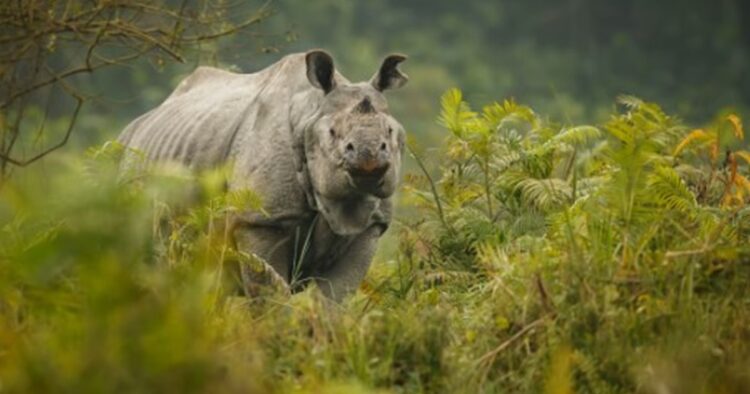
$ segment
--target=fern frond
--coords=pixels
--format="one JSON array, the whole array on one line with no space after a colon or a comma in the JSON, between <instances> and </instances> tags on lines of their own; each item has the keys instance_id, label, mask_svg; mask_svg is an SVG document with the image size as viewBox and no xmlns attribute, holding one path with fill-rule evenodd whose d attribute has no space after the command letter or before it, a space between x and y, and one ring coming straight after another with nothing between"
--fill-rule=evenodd
<instances>
[{"instance_id":1,"label":"fern frond","mask_svg":"<svg viewBox=\"0 0 750 394\"><path fill-rule=\"evenodd\" d=\"M621 95L616 98L616 100L618 103L626 107L630 110L634 110L639 108L644 102L640 98L630 95Z\"/></svg>"},{"instance_id":2,"label":"fern frond","mask_svg":"<svg viewBox=\"0 0 750 394\"><path fill-rule=\"evenodd\" d=\"M519 181L515 188L521 191L524 199L532 203L533 205L543 209L563 203L567 199L569 199L572 192L570 185L566 182L560 179L553 178L549 179L537 179L530 178Z\"/></svg>"},{"instance_id":3,"label":"fern frond","mask_svg":"<svg viewBox=\"0 0 750 394\"><path fill-rule=\"evenodd\" d=\"M745 176L738 174L737 174L735 178L735 184L738 188L739 189L743 189L748 193L746 194L750 195L750 180L748 180Z\"/></svg>"},{"instance_id":4,"label":"fern frond","mask_svg":"<svg viewBox=\"0 0 750 394\"><path fill-rule=\"evenodd\" d=\"M439 118L439 122L459 138L463 137L467 124L475 122L477 114L471 110L469 106L463 99L462 92L458 89L454 88L447 91L441 98L441 112Z\"/></svg>"},{"instance_id":5,"label":"fern frond","mask_svg":"<svg viewBox=\"0 0 750 394\"><path fill-rule=\"evenodd\" d=\"M716 136L701 129L695 129L686 136L677 146L674 150L672 155L675 156L679 155L686 147L694 142L698 141L703 142L711 142L716 140Z\"/></svg>"},{"instance_id":6,"label":"fern frond","mask_svg":"<svg viewBox=\"0 0 750 394\"><path fill-rule=\"evenodd\" d=\"M617 119L614 119L608 123L606 127L607 132L621 142L626 145L632 145L634 142L634 137L631 128L626 126L625 124Z\"/></svg>"},{"instance_id":7,"label":"fern frond","mask_svg":"<svg viewBox=\"0 0 750 394\"><path fill-rule=\"evenodd\" d=\"M495 102L484 107L482 113L485 120L493 129L498 127L503 121L510 119L520 120L533 125L536 123L536 116L531 108L526 106L517 104L513 99L505 99L502 104Z\"/></svg>"},{"instance_id":8,"label":"fern frond","mask_svg":"<svg viewBox=\"0 0 750 394\"><path fill-rule=\"evenodd\" d=\"M497 155L493 156L490 166L494 171L503 171L510 167L516 163L521 159L521 155L517 151L512 151L501 156Z\"/></svg>"},{"instance_id":9,"label":"fern frond","mask_svg":"<svg viewBox=\"0 0 750 394\"><path fill-rule=\"evenodd\" d=\"M580 146L592 141L596 140L601 137L602 133L598 127L584 125L565 129L564 129L549 139L538 148L533 151L538 154L543 154L550 151L555 148Z\"/></svg>"},{"instance_id":10,"label":"fern frond","mask_svg":"<svg viewBox=\"0 0 750 394\"><path fill-rule=\"evenodd\" d=\"M682 212L687 212L696 205L696 199L694 195L676 171L670 167L662 166L656 168L649 178L648 189L655 199L658 204L670 209L676 210Z\"/></svg>"},{"instance_id":11,"label":"fern frond","mask_svg":"<svg viewBox=\"0 0 750 394\"><path fill-rule=\"evenodd\" d=\"M528 174L522 171L515 169L509 170L502 173L497 177L494 183L494 187L502 188L515 189L519 183L528 178L530 178Z\"/></svg>"},{"instance_id":12,"label":"fern frond","mask_svg":"<svg viewBox=\"0 0 750 394\"><path fill-rule=\"evenodd\" d=\"M550 139L550 142L555 143L564 143L574 145L580 145L599 138L602 134L600 129L596 127L584 125L565 129Z\"/></svg>"},{"instance_id":13,"label":"fern frond","mask_svg":"<svg viewBox=\"0 0 750 394\"><path fill-rule=\"evenodd\" d=\"M742 150L740 151L736 151L735 150L734 155L742 159L748 164L750 165L750 152Z\"/></svg>"},{"instance_id":14,"label":"fern frond","mask_svg":"<svg viewBox=\"0 0 750 394\"><path fill-rule=\"evenodd\" d=\"M734 114L729 114L726 119L730 122L730 123L733 127L733 132L735 136L738 140L742 140L744 139L744 135L742 122L740 118L736 115Z\"/></svg>"},{"instance_id":15,"label":"fern frond","mask_svg":"<svg viewBox=\"0 0 750 394\"><path fill-rule=\"evenodd\" d=\"M644 102L638 108L638 112L644 116L647 122L657 125L663 126L669 124L671 118L664 112L660 106L654 103Z\"/></svg>"}]
</instances>

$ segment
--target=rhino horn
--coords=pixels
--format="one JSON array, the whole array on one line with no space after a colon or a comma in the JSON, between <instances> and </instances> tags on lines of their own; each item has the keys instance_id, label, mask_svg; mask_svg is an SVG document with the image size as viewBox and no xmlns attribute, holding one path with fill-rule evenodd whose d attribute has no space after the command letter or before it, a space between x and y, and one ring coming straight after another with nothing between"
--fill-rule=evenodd
<instances>
[{"instance_id":1,"label":"rhino horn","mask_svg":"<svg viewBox=\"0 0 750 394\"><path fill-rule=\"evenodd\" d=\"M361 114L369 114L376 113L376 109L373 106L371 102L369 97L365 97L358 105L354 107L353 112Z\"/></svg>"}]
</instances>

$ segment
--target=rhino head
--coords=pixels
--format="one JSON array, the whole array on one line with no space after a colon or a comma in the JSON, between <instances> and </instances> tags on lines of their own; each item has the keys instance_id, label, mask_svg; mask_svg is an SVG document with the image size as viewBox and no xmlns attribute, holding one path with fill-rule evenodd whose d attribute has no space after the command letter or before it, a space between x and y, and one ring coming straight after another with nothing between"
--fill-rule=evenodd
<instances>
[{"instance_id":1,"label":"rhino head","mask_svg":"<svg viewBox=\"0 0 750 394\"><path fill-rule=\"evenodd\" d=\"M327 201L368 201L372 204L373 198L380 199L388 198L394 193L398 181L405 134L402 125L389 113L384 91L403 86L409 78L398 69L399 64L407 58L403 55L393 54L386 57L369 82L350 83L336 76L333 60L329 54L323 51L312 51L306 54L307 77L310 83L324 93L316 118L305 132L305 151L310 179L313 188L318 196Z\"/></svg>"}]
</instances>

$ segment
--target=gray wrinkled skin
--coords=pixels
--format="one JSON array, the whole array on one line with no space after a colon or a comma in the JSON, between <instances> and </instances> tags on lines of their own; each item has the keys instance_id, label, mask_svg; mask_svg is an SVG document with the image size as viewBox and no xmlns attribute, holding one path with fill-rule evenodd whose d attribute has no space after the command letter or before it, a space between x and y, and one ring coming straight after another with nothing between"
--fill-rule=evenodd
<instances>
[{"instance_id":1,"label":"gray wrinkled skin","mask_svg":"<svg viewBox=\"0 0 750 394\"><path fill-rule=\"evenodd\" d=\"M397 185L404 141L404 129L389 113L383 90L402 86L408 79L396 66L406 58L400 55L389 55L369 82L351 83L335 70L332 58L326 52L318 50L287 56L265 69L253 74L239 74L202 66L187 77L161 105L133 121L118 138L121 143L140 152L151 162L179 162L194 170L201 170L232 163L233 169L228 185L230 190L249 188L262 196L267 216L254 211L237 214L234 237L238 250L262 257L288 284L303 285L315 281L326 296L339 300L356 289L367 271L379 238L391 221L392 197ZM308 234L311 240L304 256L299 252ZM252 275L242 272L246 287L252 285ZM132 162L137 153L128 152L123 163Z\"/></svg>"}]
</instances>

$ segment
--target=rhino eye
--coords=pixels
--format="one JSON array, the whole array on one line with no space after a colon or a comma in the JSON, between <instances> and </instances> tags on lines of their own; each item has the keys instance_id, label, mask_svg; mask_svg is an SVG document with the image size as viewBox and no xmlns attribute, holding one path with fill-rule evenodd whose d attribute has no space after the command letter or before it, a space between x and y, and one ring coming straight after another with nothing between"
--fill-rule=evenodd
<instances>
[{"instance_id":1,"label":"rhino eye","mask_svg":"<svg viewBox=\"0 0 750 394\"><path fill-rule=\"evenodd\" d=\"M336 131L332 128L330 128L329 131L330 136L335 138L336 136Z\"/></svg>"},{"instance_id":2,"label":"rhino eye","mask_svg":"<svg viewBox=\"0 0 750 394\"><path fill-rule=\"evenodd\" d=\"M390 126L388 129L388 135L389 137L392 136L393 129Z\"/></svg>"}]
</instances>

